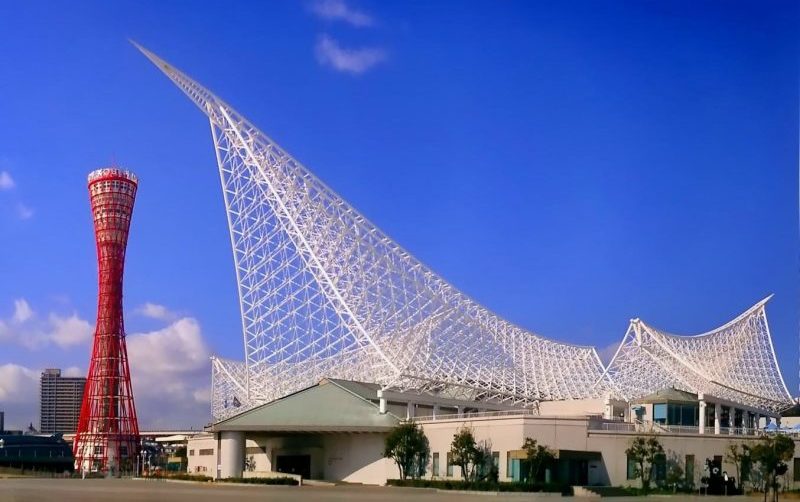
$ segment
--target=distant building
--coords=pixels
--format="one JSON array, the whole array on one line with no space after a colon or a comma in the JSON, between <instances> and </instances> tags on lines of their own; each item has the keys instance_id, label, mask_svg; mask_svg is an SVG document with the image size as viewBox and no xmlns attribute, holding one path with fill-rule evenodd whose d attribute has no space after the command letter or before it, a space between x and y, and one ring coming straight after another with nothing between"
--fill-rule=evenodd
<instances>
[{"instance_id":1,"label":"distant building","mask_svg":"<svg viewBox=\"0 0 800 502\"><path fill-rule=\"evenodd\" d=\"M61 369L45 369L41 375L40 430L41 434L66 433L74 433L77 428L84 388L86 379L82 377L61 377Z\"/></svg>"}]
</instances>

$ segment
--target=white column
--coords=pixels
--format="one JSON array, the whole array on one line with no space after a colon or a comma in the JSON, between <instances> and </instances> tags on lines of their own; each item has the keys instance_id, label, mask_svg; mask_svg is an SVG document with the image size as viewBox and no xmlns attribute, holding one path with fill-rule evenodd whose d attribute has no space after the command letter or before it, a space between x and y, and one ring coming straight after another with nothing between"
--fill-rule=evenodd
<instances>
[{"instance_id":1,"label":"white column","mask_svg":"<svg viewBox=\"0 0 800 502\"><path fill-rule=\"evenodd\" d=\"M407 420L410 419L414 418L415 414L415 404L412 402L408 402L407 405Z\"/></svg>"},{"instance_id":2,"label":"white column","mask_svg":"<svg viewBox=\"0 0 800 502\"><path fill-rule=\"evenodd\" d=\"M387 411L387 401L385 397L383 395L383 391L384 390L380 389L377 392L377 396L379 400L379 413L384 415Z\"/></svg>"},{"instance_id":3,"label":"white column","mask_svg":"<svg viewBox=\"0 0 800 502\"><path fill-rule=\"evenodd\" d=\"M463 411L463 407L461 406L457 406L457 413L458 417L463 417L464 412Z\"/></svg>"},{"instance_id":4,"label":"white column","mask_svg":"<svg viewBox=\"0 0 800 502\"><path fill-rule=\"evenodd\" d=\"M243 432L233 431L221 431L219 462L221 466L220 473L220 478L242 477L244 465L245 449L245 436Z\"/></svg>"},{"instance_id":5,"label":"white column","mask_svg":"<svg viewBox=\"0 0 800 502\"><path fill-rule=\"evenodd\" d=\"M776 418L775 416L776 425L779 429L781 426L781 418L782 417L778 416Z\"/></svg>"},{"instance_id":6,"label":"white column","mask_svg":"<svg viewBox=\"0 0 800 502\"><path fill-rule=\"evenodd\" d=\"M433 407L433 418L436 419L440 413L440 407L438 404L434 404Z\"/></svg>"},{"instance_id":7,"label":"white column","mask_svg":"<svg viewBox=\"0 0 800 502\"><path fill-rule=\"evenodd\" d=\"M714 411L714 434L718 436L721 432L721 412L722 412L720 403L714 403L715 408Z\"/></svg>"},{"instance_id":8,"label":"white column","mask_svg":"<svg viewBox=\"0 0 800 502\"><path fill-rule=\"evenodd\" d=\"M706 420L706 403L703 399L699 403L699 431L698 429L699 434L705 434Z\"/></svg>"}]
</instances>

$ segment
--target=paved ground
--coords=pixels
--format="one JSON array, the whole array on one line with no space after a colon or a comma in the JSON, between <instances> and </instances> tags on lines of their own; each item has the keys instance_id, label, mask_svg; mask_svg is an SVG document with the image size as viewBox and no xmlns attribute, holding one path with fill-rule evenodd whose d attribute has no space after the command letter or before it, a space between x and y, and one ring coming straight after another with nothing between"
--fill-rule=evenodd
<instances>
[{"instance_id":1,"label":"paved ground","mask_svg":"<svg viewBox=\"0 0 800 502\"><path fill-rule=\"evenodd\" d=\"M456 493L438 493L432 490L379 487L352 486L316 487L257 486L228 486L220 484L177 483L173 482L129 480L28 479L0 479L0 502L37 502L41 501L80 502L109 501L113 502L154 501L185 502L216 502L228 500L239 502L262 501L329 501L356 502L367 501L400 502L421 501L452 502L468 500L487 501L557 500L557 498L528 496L517 494L491 496ZM747 499L740 497L681 497L651 497L647 499L656 502L660 500L709 502L755 500L760 498ZM606 499L615 502L620 502L644 499L627 497ZM592 500L576 498L576 502L580 500Z\"/></svg>"}]
</instances>

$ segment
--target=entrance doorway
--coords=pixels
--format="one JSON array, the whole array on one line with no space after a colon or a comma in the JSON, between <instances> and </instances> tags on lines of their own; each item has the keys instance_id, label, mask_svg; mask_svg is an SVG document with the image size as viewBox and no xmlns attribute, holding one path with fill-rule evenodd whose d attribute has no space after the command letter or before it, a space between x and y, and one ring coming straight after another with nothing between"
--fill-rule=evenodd
<instances>
[{"instance_id":1,"label":"entrance doorway","mask_svg":"<svg viewBox=\"0 0 800 502\"><path fill-rule=\"evenodd\" d=\"M309 479L311 471L311 455L278 455L276 459L276 471L281 473L298 474L304 479Z\"/></svg>"}]
</instances>

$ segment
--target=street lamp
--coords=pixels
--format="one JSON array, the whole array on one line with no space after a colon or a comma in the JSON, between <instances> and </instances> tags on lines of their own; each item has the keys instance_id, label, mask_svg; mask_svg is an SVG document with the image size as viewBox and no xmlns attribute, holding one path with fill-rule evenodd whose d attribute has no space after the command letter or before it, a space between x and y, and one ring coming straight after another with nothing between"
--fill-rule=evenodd
<instances>
[{"instance_id":1,"label":"street lamp","mask_svg":"<svg viewBox=\"0 0 800 502\"><path fill-rule=\"evenodd\" d=\"M144 468L145 458L147 454L146 450L142 449L140 453L141 459L141 474L142 478L144 474ZM139 458L137 456L137 464L138 462ZM138 466L137 469L138 471Z\"/></svg>"}]
</instances>

